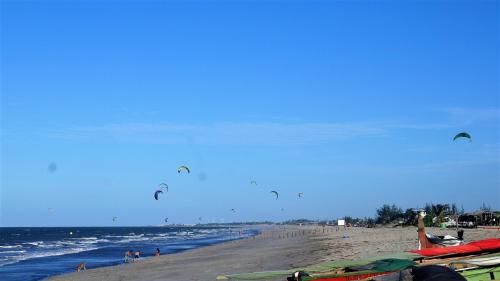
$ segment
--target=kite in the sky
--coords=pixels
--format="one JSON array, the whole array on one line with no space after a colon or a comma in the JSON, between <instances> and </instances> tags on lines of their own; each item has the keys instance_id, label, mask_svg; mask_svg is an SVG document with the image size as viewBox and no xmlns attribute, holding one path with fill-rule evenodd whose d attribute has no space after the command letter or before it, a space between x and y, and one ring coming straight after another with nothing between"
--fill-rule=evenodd
<instances>
[{"instance_id":1,"label":"kite in the sky","mask_svg":"<svg viewBox=\"0 0 500 281\"><path fill-rule=\"evenodd\" d=\"M57 169L57 164L53 162L49 164L48 169L48 170L50 173L54 173Z\"/></svg>"},{"instance_id":2,"label":"kite in the sky","mask_svg":"<svg viewBox=\"0 0 500 281\"><path fill-rule=\"evenodd\" d=\"M163 183L159 184L160 191L161 190L166 190L164 191L168 192L168 185L166 183Z\"/></svg>"},{"instance_id":3,"label":"kite in the sky","mask_svg":"<svg viewBox=\"0 0 500 281\"><path fill-rule=\"evenodd\" d=\"M190 173L190 169L186 166L179 166L177 170L179 174L180 173L181 173L182 170L184 170L188 172L189 173Z\"/></svg>"},{"instance_id":4,"label":"kite in the sky","mask_svg":"<svg viewBox=\"0 0 500 281\"><path fill-rule=\"evenodd\" d=\"M155 190L154 196L155 200L158 200L160 194L164 192L161 190L157 190L156 192Z\"/></svg>"},{"instance_id":5,"label":"kite in the sky","mask_svg":"<svg viewBox=\"0 0 500 281\"><path fill-rule=\"evenodd\" d=\"M453 139L453 141L454 141L460 138L467 138L469 141L470 143L472 140L470 134L469 134L465 132L460 132L462 133L459 133L456 135L455 136Z\"/></svg>"},{"instance_id":6,"label":"kite in the sky","mask_svg":"<svg viewBox=\"0 0 500 281\"><path fill-rule=\"evenodd\" d=\"M276 196L275 199L277 200L279 196L278 192L273 190L269 192L272 193Z\"/></svg>"}]
</instances>

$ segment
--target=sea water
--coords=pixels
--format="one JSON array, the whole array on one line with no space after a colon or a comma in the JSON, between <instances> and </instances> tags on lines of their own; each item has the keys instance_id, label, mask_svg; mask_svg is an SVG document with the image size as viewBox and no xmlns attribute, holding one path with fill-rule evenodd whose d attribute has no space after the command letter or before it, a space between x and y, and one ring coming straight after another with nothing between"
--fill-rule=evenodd
<instances>
[{"instance_id":1,"label":"sea water","mask_svg":"<svg viewBox=\"0 0 500 281\"><path fill-rule=\"evenodd\" d=\"M244 238L256 234L258 230L221 227L32 227L10 227L8 228L0 228L0 280L11 280L15 281L40 280L53 275L74 271L79 263L84 262L88 268L92 268L120 264L124 262L125 252L129 250L141 252L141 258L153 257L157 247L160 249L162 255L200 247L225 241Z\"/></svg>"}]
</instances>

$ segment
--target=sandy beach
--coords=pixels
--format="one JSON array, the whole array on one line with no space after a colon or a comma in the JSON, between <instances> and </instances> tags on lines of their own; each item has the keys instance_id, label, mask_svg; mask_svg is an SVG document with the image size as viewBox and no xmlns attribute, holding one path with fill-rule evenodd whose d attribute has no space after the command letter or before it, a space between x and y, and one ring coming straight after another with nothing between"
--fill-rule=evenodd
<instances>
[{"instance_id":1,"label":"sandy beach","mask_svg":"<svg viewBox=\"0 0 500 281\"><path fill-rule=\"evenodd\" d=\"M150 281L169 280L174 281L215 280L218 275L259 271L278 270L306 266L323 262L344 259L356 259L369 256L405 251L417 248L417 233L415 227L399 228L350 228L346 231L337 229L333 227L291 226L265 228L261 234L251 238L233 241L178 253L149 259L130 264L91 269L84 272L72 273L53 277L46 279L51 281L74 280L100 281L137 280ZM472 229L466 229L464 237L466 242L474 240L489 238L500 238L500 230ZM443 230L435 228L428 228L428 232L438 235L450 234L457 235L453 229Z\"/></svg>"}]
</instances>

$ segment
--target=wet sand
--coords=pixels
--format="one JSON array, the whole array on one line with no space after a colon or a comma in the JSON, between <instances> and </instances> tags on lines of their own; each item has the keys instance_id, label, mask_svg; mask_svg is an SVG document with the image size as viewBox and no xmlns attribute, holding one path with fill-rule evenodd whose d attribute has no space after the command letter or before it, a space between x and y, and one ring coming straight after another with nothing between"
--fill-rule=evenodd
<instances>
[{"instance_id":1,"label":"wet sand","mask_svg":"<svg viewBox=\"0 0 500 281\"><path fill-rule=\"evenodd\" d=\"M171 281L215 280L218 275L258 271L277 270L306 266L323 262L344 259L356 259L364 257L410 250L417 248L417 236L416 227L398 228L350 228L346 231L342 229L337 231L336 227L290 226L266 228L263 233L252 238L234 241L149 259L130 264L91 269L84 272L66 274L49 278L52 281L72 280L77 281L110 281L127 280L158 281L162 280ZM466 229L464 236L465 242L488 238L500 238L500 230L472 229ZM454 230L440 230L436 228L428 228L427 232L437 235L457 235Z\"/></svg>"}]
</instances>

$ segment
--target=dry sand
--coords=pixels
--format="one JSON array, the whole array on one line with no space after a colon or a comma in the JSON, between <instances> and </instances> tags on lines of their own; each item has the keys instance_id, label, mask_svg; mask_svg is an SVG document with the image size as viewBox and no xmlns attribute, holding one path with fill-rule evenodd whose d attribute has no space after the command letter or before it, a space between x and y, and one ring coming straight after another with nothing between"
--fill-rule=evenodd
<instances>
[{"instance_id":1,"label":"dry sand","mask_svg":"<svg viewBox=\"0 0 500 281\"><path fill-rule=\"evenodd\" d=\"M164 280L169 281L215 280L217 275L236 273L286 269L304 266L341 259L356 259L368 256L406 251L417 247L417 233L415 227L401 228L350 228L346 231L342 230L337 231L335 227L288 226L269 229L256 237L224 243L164 256L154 258L130 264L92 269L83 272L66 274L47 279L53 281L71 280L80 281L108 281L129 280L154 281ZM466 242L474 240L489 238L500 238L500 230L466 229L464 236ZM441 230L429 227L428 232L438 235L450 234L456 236L456 232L452 230ZM342 238L347 234L348 238Z\"/></svg>"}]
</instances>

